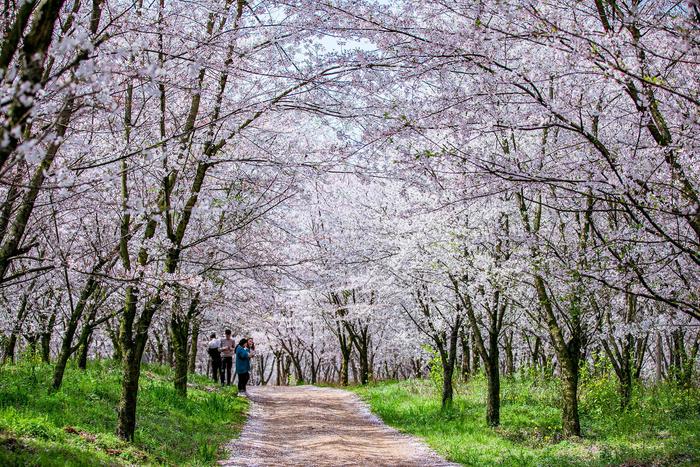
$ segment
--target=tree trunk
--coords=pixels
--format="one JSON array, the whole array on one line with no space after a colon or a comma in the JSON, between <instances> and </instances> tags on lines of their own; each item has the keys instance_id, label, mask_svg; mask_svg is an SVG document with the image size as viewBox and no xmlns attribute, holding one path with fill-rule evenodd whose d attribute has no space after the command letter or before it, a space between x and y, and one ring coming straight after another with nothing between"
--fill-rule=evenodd
<instances>
[{"instance_id":1,"label":"tree trunk","mask_svg":"<svg viewBox=\"0 0 700 467\"><path fill-rule=\"evenodd\" d=\"M338 323L337 325L336 334L338 336L341 354L340 383L343 386L347 386L349 382L349 365L353 347L353 341L347 335L343 326Z\"/></svg>"},{"instance_id":2,"label":"tree trunk","mask_svg":"<svg viewBox=\"0 0 700 467\"><path fill-rule=\"evenodd\" d=\"M627 408L631 400L632 392L632 373L629 365L626 365L626 368L622 375L622 378L620 378L618 391L620 396L620 404L623 409Z\"/></svg>"},{"instance_id":3,"label":"tree trunk","mask_svg":"<svg viewBox=\"0 0 700 467\"><path fill-rule=\"evenodd\" d=\"M349 367L352 348L348 348L347 351L342 352L341 357L342 357L341 361L340 376L340 382L342 386L347 386L349 383Z\"/></svg>"},{"instance_id":4,"label":"tree trunk","mask_svg":"<svg viewBox=\"0 0 700 467\"><path fill-rule=\"evenodd\" d=\"M563 399L562 414L563 430L566 435L571 436L580 436L580 424L578 406L578 377L579 379L578 359L574 358L570 358L565 361L560 362L562 377L562 383Z\"/></svg>"},{"instance_id":5,"label":"tree trunk","mask_svg":"<svg viewBox=\"0 0 700 467\"><path fill-rule=\"evenodd\" d=\"M283 361L282 363L283 355L281 351L275 351L274 353L276 369L276 385L283 385Z\"/></svg>"},{"instance_id":6,"label":"tree trunk","mask_svg":"<svg viewBox=\"0 0 700 467\"><path fill-rule=\"evenodd\" d=\"M174 358L174 386L176 393L182 397L187 397L188 366L188 351L186 342L184 346L180 343L175 344L175 341L173 344L174 350L173 354Z\"/></svg>"},{"instance_id":7,"label":"tree trunk","mask_svg":"<svg viewBox=\"0 0 700 467\"><path fill-rule=\"evenodd\" d=\"M37 347L37 342L38 338L37 334L29 334L31 335L26 335L24 336L26 341L27 341L27 347L29 355L33 357L34 356L36 355ZM31 366L34 366L33 362Z\"/></svg>"},{"instance_id":8,"label":"tree trunk","mask_svg":"<svg viewBox=\"0 0 700 467\"><path fill-rule=\"evenodd\" d=\"M40 336L41 346L41 358L43 363L50 363L50 352L51 332L42 332Z\"/></svg>"},{"instance_id":9,"label":"tree trunk","mask_svg":"<svg viewBox=\"0 0 700 467\"><path fill-rule=\"evenodd\" d=\"M72 345L72 340L77 323L69 323L62 341L61 348L57 357L54 369L52 384L52 390L58 390L61 386L67 363L73 351Z\"/></svg>"},{"instance_id":10,"label":"tree trunk","mask_svg":"<svg viewBox=\"0 0 700 467\"><path fill-rule=\"evenodd\" d=\"M122 440L133 441L136 423L136 412L141 362L149 336L148 332L153 316L162 304L161 291L159 290L145 303L140 318L136 321L136 312L138 301L138 290L132 286L128 286L125 292L125 304L120 327L120 345L122 349L122 386L120 400L117 411L118 416L116 433Z\"/></svg>"},{"instance_id":11,"label":"tree trunk","mask_svg":"<svg viewBox=\"0 0 700 467\"><path fill-rule=\"evenodd\" d=\"M468 336L468 332L463 327L460 331L461 357L461 378L463 382L467 382L471 374L471 361L470 348Z\"/></svg>"},{"instance_id":12,"label":"tree trunk","mask_svg":"<svg viewBox=\"0 0 700 467\"><path fill-rule=\"evenodd\" d=\"M505 367L507 376L513 376L515 372L515 361L513 349L513 340L514 334L512 331L505 334L505 343L506 363Z\"/></svg>"},{"instance_id":13,"label":"tree trunk","mask_svg":"<svg viewBox=\"0 0 700 467\"><path fill-rule=\"evenodd\" d=\"M258 375L258 379L261 385L265 385L267 381L265 377L266 368L268 363L268 359L263 355L260 355L256 357L257 362L256 367Z\"/></svg>"},{"instance_id":14,"label":"tree trunk","mask_svg":"<svg viewBox=\"0 0 700 467\"><path fill-rule=\"evenodd\" d=\"M112 358L117 361L121 361L122 357L121 348L119 338L119 330L112 327L111 319L107 324L106 328L108 336L112 344L113 352Z\"/></svg>"},{"instance_id":15,"label":"tree trunk","mask_svg":"<svg viewBox=\"0 0 700 467\"><path fill-rule=\"evenodd\" d=\"M188 338L190 323L189 313L183 317L182 312L179 308L179 303L176 303L173 307L170 324L170 341L172 344L172 352L175 370L174 373L174 387L177 394L183 397L187 396L188 366Z\"/></svg>"},{"instance_id":16,"label":"tree trunk","mask_svg":"<svg viewBox=\"0 0 700 467\"><path fill-rule=\"evenodd\" d=\"M534 342L531 347L529 337L527 338L528 348L530 349L531 363L532 367L536 368L541 365L541 360L540 356L541 352L541 339L538 335L534 337Z\"/></svg>"},{"instance_id":17,"label":"tree trunk","mask_svg":"<svg viewBox=\"0 0 700 467\"><path fill-rule=\"evenodd\" d=\"M92 333L90 333L85 339L81 339L78 356L78 368L82 370L86 370L89 351L89 346L92 340Z\"/></svg>"},{"instance_id":18,"label":"tree trunk","mask_svg":"<svg viewBox=\"0 0 700 467\"><path fill-rule=\"evenodd\" d=\"M355 325L345 321L344 324L352 342L351 346L354 346L357 351L359 367L359 375L355 371L356 369L354 365L353 366L354 379L357 384L358 375L359 377L359 381L362 385L366 385L368 383L370 375L370 360L369 355L371 342L371 337L369 333L369 327L360 323ZM356 325L360 329L356 330Z\"/></svg>"},{"instance_id":19,"label":"tree trunk","mask_svg":"<svg viewBox=\"0 0 700 467\"><path fill-rule=\"evenodd\" d=\"M93 273L88 279L82 290L78 302L71 312L62 341L60 350L57 358L52 381L52 389L56 390L60 389L68 360L77 348L73 347L72 344L79 322L90 299L97 288L97 281L94 273L98 272L107 261L101 259L93 268Z\"/></svg>"},{"instance_id":20,"label":"tree trunk","mask_svg":"<svg viewBox=\"0 0 700 467\"><path fill-rule=\"evenodd\" d=\"M27 84L27 91L24 92L25 98L16 97L10 102L6 112L6 121L0 131L0 139L4 140L0 148L0 170L5 165L21 142L17 130L23 127L30 118L36 92L43 88L41 84L45 60L54 35L54 27L65 0L50 0L39 3L32 16L30 12L35 3L27 2L32 5L20 7L16 33L7 37L8 41L3 41L2 50L0 54L0 70L4 76L11 62L17 46L21 41L23 51L19 65L21 71L20 82ZM29 15L33 17L31 29L20 41L19 37L28 23ZM4 277L5 268L1 268L0 278Z\"/></svg>"},{"instance_id":21,"label":"tree trunk","mask_svg":"<svg viewBox=\"0 0 700 467\"><path fill-rule=\"evenodd\" d=\"M444 355L444 350L441 354L441 358L443 365L443 383L441 403L443 409L450 407L453 401L453 377L457 351L457 344L461 323L459 317L458 317L453 325L451 330L448 351L447 355Z\"/></svg>"},{"instance_id":22,"label":"tree trunk","mask_svg":"<svg viewBox=\"0 0 700 467\"><path fill-rule=\"evenodd\" d=\"M17 333L12 332L6 342L5 351L3 357L3 364L6 364L7 362L14 363L15 361L15 352L17 341Z\"/></svg>"},{"instance_id":23,"label":"tree trunk","mask_svg":"<svg viewBox=\"0 0 700 467\"><path fill-rule=\"evenodd\" d=\"M195 374L196 370L196 364L198 349L198 343L200 328L200 320L196 318L193 322L192 327L190 341L189 359L188 368L189 373Z\"/></svg>"},{"instance_id":24,"label":"tree trunk","mask_svg":"<svg viewBox=\"0 0 700 467\"><path fill-rule=\"evenodd\" d=\"M136 424L136 412L140 373L141 360L137 355L136 349L127 347L123 353L122 366L122 385L120 399L118 407L117 434L121 439L133 442Z\"/></svg>"},{"instance_id":25,"label":"tree trunk","mask_svg":"<svg viewBox=\"0 0 700 467\"><path fill-rule=\"evenodd\" d=\"M284 382L283 380L284 385L289 385L289 378L291 374L292 359L288 356L285 356L283 363L283 368Z\"/></svg>"},{"instance_id":26,"label":"tree trunk","mask_svg":"<svg viewBox=\"0 0 700 467\"><path fill-rule=\"evenodd\" d=\"M165 340L165 361L164 363L168 366L172 368L174 367L174 344L172 339L169 333Z\"/></svg>"},{"instance_id":27,"label":"tree trunk","mask_svg":"<svg viewBox=\"0 0 700 467\"><path fill-rule=\"evenodd\" d=\"M631 351L634 340L633 335L627 334L619 347L613 336L609 337L609 342L604 340L601 342L613 367L615 373L618 379L618 392L620 396L620 404L623 409L627 407L631 399L632 389L632 358Z\"/></svg>"},{"instance_id":28,"label":"tree trunk","mask_svg":"<svg viewBox=\"0 0 700 467\"><path fill-rule=\"evenodd\" d=\"M22 37L31 17L35 6L38 0L28 0L21 3L15 14L12 27L6 27L0 52L0 70L4 78L8 68L21 42ZM4 20L9 22L10 13L10 5L6 0L5 5ZM9 23L4 24L9 26Z\"/></svg>"},{"instance_id":29,"label":"tree trunk","mask_svg":"<svg viewBox=\"0 0 700 467\"><path fill-rule=\"evenodd\" d=\"M155 361L159 364L163 365L166 361L165 352L163 341L162 337L161 337L160 333L156 333L154 337L156 341L155 352Z\"/></svg>"},{"instance_id":30,"label":"tree trunk","mask_svg":"<svg viewBox=\"0 0 700 467\"><path fill-rule=\"evenodd\" d=\"M57 306L52 313L45 327L40 336L41 344L41 352L42 362L46 363L50 363L51 340L56 319L57 311Z\"/></svg>"},{"instance_id":31,"label":"tree trunk","mask_svg":"<svg viewBox=\"0 0 700 467\"><path fill-rule=\"evenodd\" d=\"M648 333L641 338L629 333L620 338L615 338L615 327L609 313L606 317L610 331L607 339L603 339L601 343L612 365L618 380L618 390L620 397L620 404L623 409L629 405L632 395L633 381L637 379L640 373L647 347L648 339ZM626 296L626 305L625 324L635 323L637 319L637 297L627 291Z\"/></svg>"},{"instance_id":32,"label":"tree trunk","mask_svg":"<svg viewBox=\"0 0 700 467\"><path fill-rule=\"evenodd\" d=\"M561 370L562 388L562 415L563 431L566 436L580 436L580 424L578 408L578 389L581 327L579 319L581 315L577 308L581 305L575 301L578 297L573 298L570 306L571 336L568 342L564 339L563 331L556 319L544 280L541 275L535 275L535 284L539 302L544 312L548 329L558 357Z\"/></svg>"},{"instance_id":33,"label":"tree trunk","mask_svg":"<svg viewBox=\"0 0 700 467\"><path fill-rule=\"evenodd\" d=\"M413 374L415 378L421 378L423 375L423 363L421 359L417 358L411 361L413 368Z\"/></svg>"},{"instance_id":34,"label":"tree trunk","mask_svg":"<svg viewBox=\"0 0 700 467\"><path fill-rule=\"evenodd\" d=\"M500 425L500 366L499 339L502 328L503 318L508 307L508 301L501 298L501 291L497 289L494 293L492 303L485 307L488 318L488 350L476 315L469 293L460 292L459 282L455 278L451 277L454 289L468 318L471 327L473 343L484 364L487 377L487 402L486 419L488 426L494 427Z\"/></svg>"},{"instance_id":35,"label":"tree trunk","mask_svg":"<svg viewBox=\"0 0 700 467\"><path fill-rule=\"evenodd\" d=\"M358 352L360 368L360 382L363 386L367 384L369 380L369 370L368 349L364 342L358 349Z\"/></svg>"},{"instance_id":36,"label":"tree trunk","mask_svg":"<svg viewBox=\"0 0 700 467\"><path fill-rule=\"evenodd\" d=\"M315 385L317 380L317 375L316 358L314 346L313 342L314 338L313 327L311 329L311 342L309 351L310 357L311 382L312 385Z\"/></svg>"},{"instance_id":37,"label":"tree trunk","mask_svg":"<svg viewBox=\"0 0 700 467\"><path fill-rule=\"evenodd\" d=\"M121 350L122 362L122 379L120 399L117 410L118 419L116 433L121 439L133 442L136 422L136 409L141 360L136 347L133 343L133 329L138 299L138 290L132 286L127 286L125 293L125 302L123 315L120 323L119 338L119 346Z\"/></svg>"},{"instance_id":38,"label":"tree trunk","mask_svg":"<svg viewBox=\"0 0 700 467\"><path fill-rule=\"evenodd\" d=\"M496 354L491 353L488 364L485 364L487 376L487 404L486 419L488 426L495 427L500 425L500 373L498 365L498 350L495 350ZM490 352L494 352L493 347Z\"/></svg>"},{"instance_id":39,"label":"tree trunk","mask_svg":"<svg viewBox=\"0 0 700 467\"><path fill-rule=\"evenodd\" d=\"M449 364L443 367L443 383L441 399L441 405L443 409L448 408L452 406L454 393L453 386L453 377L454 365L449 365Z\"/></svg>"},{"instance_id":40,"label":"tree trunk","mask_svg":"<svg viewBox=\"0 0 700 467\"><path fill-rule=\"evenodd\" d=\"M480 365L481 361L480 354L473 335L471 340L472 344L472 374L477 374L480 369Z\"/></svg>"},{"instance_id":41,"label":"tree trunk","mask_svg":"<svg viewBox=\"0 0 700 467\"><path fill-rule=\"evenodd\" d=\"M655 383L660 384L663 378L663 346L661 334L657 332L656 342L655 361L656 365L655 374Z\"/></svg>"},{"instance_id":42,"label":"tree trunk","mask_svg":"<svg viewBox=\"0 0 700 467\"><path fill-rule=\"evenodd\" d=\"M3 364L8 362L13 363L15 362L15 354L18 337L21 332L28 309L27 305L28 301L28 296L34 287L35 281L32 281L28 293L23 294L17 312L14 325L6 343L3 356Z\"/></svg>"},{"instance_id":43,"label":"tree trunk","mask_svg":"<svg viewBox=\"0 0 700 467\"><path fill-rule=\"evenodd\" d=\"M78 368L82 370L86 370L90 341L91 343L95 324L94 322L98 309L98 304L94 303L91 308L90 312L86 318L81 331L78 342L79 355L78 356Z\"/></svg>"},{"instance_id":44,"label":"tree trunk","mask_svg":"<svg viewBox=\"0 0 700 467\"><path fill-rule=\"evenodd\" d=\"M304 378L303 371L300 360L294 356L291 357L291 358L293 365L297 382L297 384L303 384L304 382Z\"/></svg>"}]
</instances>

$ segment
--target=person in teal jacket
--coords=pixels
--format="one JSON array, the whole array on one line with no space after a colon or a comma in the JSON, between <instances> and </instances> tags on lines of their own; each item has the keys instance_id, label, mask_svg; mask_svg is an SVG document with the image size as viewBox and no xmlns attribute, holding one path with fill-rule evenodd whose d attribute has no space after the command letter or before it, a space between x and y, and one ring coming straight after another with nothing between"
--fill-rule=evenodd
<instances>
[{"instance_id":1,"label":"person in teal jacket","mask_svg":"<svg viewBox=\"0 0 700 467\"><path fill-rule=\"evenodd\" d=\"M235 369L236 367L236 373L238 377L238 389L239 395L246 396L246 387L249 379L250 363L250 354L248 340L244 338L240 340L235 352L236 356Z\"/></svg>"}]
</instances>

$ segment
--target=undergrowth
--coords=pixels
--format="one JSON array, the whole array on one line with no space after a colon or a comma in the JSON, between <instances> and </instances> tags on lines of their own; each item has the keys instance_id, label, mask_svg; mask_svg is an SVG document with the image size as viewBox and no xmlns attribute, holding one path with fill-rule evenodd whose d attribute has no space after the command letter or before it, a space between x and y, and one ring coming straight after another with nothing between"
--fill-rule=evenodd
<instances>
[{"instance_id":1,"label":"undergrowth","mask_svg":"<svg viewBox=\"0 0 700 467\"><path fill-rule=\"evenodd\" d=\"M224 455L221 446L228 440L237 436L245 418L246 402L237 396L234 388L217 388L209 379L192 374L187 399L180 397L173 390L171 369L163 366L144 365L138 397L137 428L134 443L123 442L115 434L117 405L120 392L120 365L114 361L92 361L85 372L71 366L67 369L62 388L58 391L49 391L52 366L29 362L0 366L0 465L39 465L43 466L163 464L170 465L211 465Z\"/></svg>"},{"instance_id":2,"label":"undergrowth","mask_svg":"<svg viewBox=\"0 0 700 467\"><path fill-rule=\"evenodd\" d=\"M636 386L631 404L625 410L621 409L614 376L592 377L584 375L580 393L580 406L582 437L573 439L562 437L558 381L533 374L521 374L515 377L502 379L501 426L494 429L487 427L485 417L486 383L483 375L474 376L468 383L457 383L455 399L452 408L441 410L438 386L428 380L411 380L399 382L384 382L353 388L386 423L400 430L421 437L432 447L450 460L467 465L566 465L570 466L607 465L700 465L700 390L680 389L671 384L650 387Z\"/></svg>"}]
</instances>

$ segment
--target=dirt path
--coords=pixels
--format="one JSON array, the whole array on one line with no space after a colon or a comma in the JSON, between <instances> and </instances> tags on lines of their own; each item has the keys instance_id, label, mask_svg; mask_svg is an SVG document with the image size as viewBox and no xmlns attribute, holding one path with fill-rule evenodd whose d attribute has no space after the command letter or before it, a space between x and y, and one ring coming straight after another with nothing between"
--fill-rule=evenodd
<instances>
[{"instance_id":1,"label":"dirt path","mask_svg":"<svg viewBox=\"0 0 700 467\"><path fill-rule=\"evenodd\" d=\"M231 458L219 464L230 466L442 466L452 466L421 442L386 426L369 412L368 408L355 394L342 390L309 386L284 387L267 386L249 388L251 403L250 415L239 439L235 440L227 447Z\"/></svg>"}]
</instances>

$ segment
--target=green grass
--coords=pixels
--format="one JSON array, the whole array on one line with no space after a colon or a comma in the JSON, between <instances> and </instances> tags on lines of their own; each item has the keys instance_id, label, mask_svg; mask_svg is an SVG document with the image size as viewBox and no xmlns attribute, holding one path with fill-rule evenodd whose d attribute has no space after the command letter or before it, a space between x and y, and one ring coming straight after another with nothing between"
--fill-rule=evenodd
<instances>
[{"instance_id":1,"label":"green grass","mask_svg":"<svg viewBox=\"0 0 700 467\"><path fill-rule=\"evenodd\" d=\"M237 397L234 388L216 388L209 379L192 374L187 399L177 396L172 385L170 368L148 365L143 368L138 401L137 426L134 443L125 443L115 436L116 410L120 389L119 363L112 361L91 362L86 372L70 366L67 370L62 389L53 393L48 391L52 368L47 365L38 365L32 369L28 363L0 366L0 465L35 465L39 466L164 464L171 465L211 465L224 455L221 446L228 440L237 436L245 419L247 401Z\"/></svg>"},{"instance_id":2,"label":"green grass","mask_svg":"<svg viewBox=\"0 0 700 467\"><path fill-rule=\"evenodd\" d=\"M483 377L479 376L467 384L459 384L452 409L441 410L438 387L430 381L416 380L377 383L364 387L353 388L386 423L402 431L421 437L434 449L450 460L466 465L582 466L597 465L700 465L700 390L679 390L670 385L653 388L636 387L632 405L625 411L620 410L614 377L586 378L580 393L580 408L583 437L579 439L566 439L562 435L557 382L526 376L502 380L501 426L495 429L487 428L485 420L486 383Z\"/></svg>"}]
</instances>

